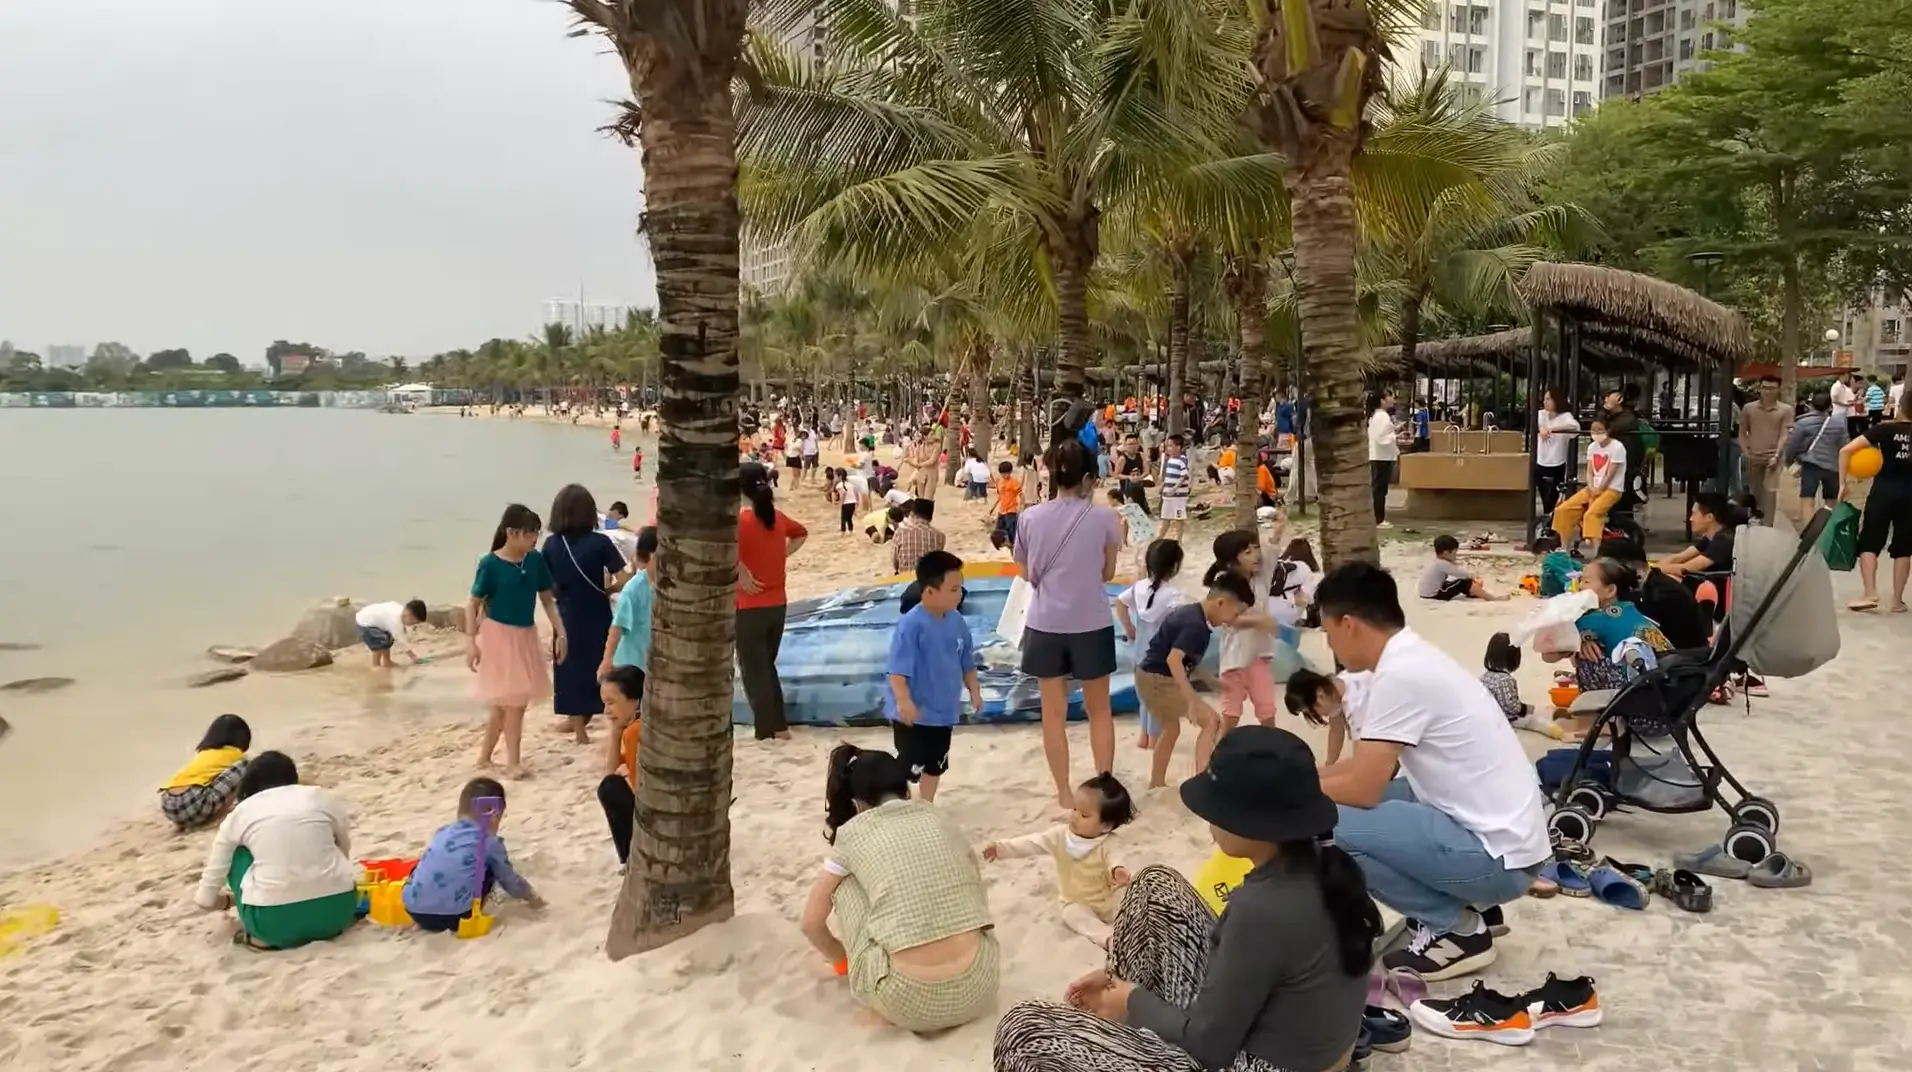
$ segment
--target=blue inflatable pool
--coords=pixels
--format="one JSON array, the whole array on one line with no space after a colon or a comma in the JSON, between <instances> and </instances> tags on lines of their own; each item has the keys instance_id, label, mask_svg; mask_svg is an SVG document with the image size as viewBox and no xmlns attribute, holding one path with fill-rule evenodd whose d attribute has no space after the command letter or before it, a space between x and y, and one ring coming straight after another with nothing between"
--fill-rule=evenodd
<instances>
[{"instance_id":1,"label":"blue inflatable pool","mask_svg":"<svg viewBox=\"0 0 1912 1072\"><path fill-rule=\"evenodd\" d=\"M843 590L833 595L791 602L778 660L788 719L793 724L828 726L879 726L884 724L883 698L888 686L885 668L890 636L898 616L903 582ZM1040 721L1038 683L1018 670L1019 652L1005 643L995 628L1013 581L1009 578L973 578L966 581L962 613L970 625L982 664L980 676L985 703L981 713L964 713L966 723L1007 723ZM1130 648L1117 629L1117 670L1110 682L1112 707L1117 714L1137 711ZM739 682L733 694L733 723L749 725L753 717ZM1071 689L1070 719L1084 718L1079 689ZM1213 644L1205 665L1213 671L1217 646ZM1122 589L1109 586L1111 600Z\"/></svg>"}]
</instances>

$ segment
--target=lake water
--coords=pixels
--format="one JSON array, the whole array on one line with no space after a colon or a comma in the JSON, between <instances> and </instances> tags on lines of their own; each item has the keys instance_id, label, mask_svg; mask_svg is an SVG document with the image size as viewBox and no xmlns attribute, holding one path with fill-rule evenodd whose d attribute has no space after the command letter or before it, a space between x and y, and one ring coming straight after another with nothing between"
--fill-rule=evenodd
<instances>
[{"instance_id":1,"label":"lake water","mask_svg":"<svg viewBox=\"0 0 1912 1072\"><path fill-rule=\"evenodd\" d=\"M602 507L617 497L636 503L627 453L612 452L604 433L539 422L342 410L0 410L0 643L39 645L32 651L0 650L0 682L45 675L75 678L77 685L36 697L0 692L0 711L16 728L0 745L0 817L44 810L43 790L79 783L95 816L124 813L123 779L144 798L185 757L211 714L238 709L259 729L302 709L308 717L335 717L342 698L364 708L365 683L350 676L299 692L293 678L184 690L176 683L192 671L211 667L202 654L212 644L262 645L286 634L308 606L329 596L460 603L505 504L522 501L544 515L557 488L573 480L593 488ZM0 820L0 860L47 846L43 831Z\"/></svg>"}]
</instances>

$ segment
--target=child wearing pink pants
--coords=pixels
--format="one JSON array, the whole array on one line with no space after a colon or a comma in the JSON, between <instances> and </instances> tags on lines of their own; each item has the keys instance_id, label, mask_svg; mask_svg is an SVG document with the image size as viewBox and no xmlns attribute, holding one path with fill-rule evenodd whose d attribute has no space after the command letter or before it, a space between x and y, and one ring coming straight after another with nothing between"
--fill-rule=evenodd
<instances>
[{"instance_id":1,"label":"child wearing pink pants","mask_svg":"<svg viewBox=\"0 0 1912 1072\"><path fill-rule=\"evenodd\" d=\"M1253 704L1256 719L1265 726L1274 726L1277 712L1277 691L1273 664L1278 626L1268 609L1273 557L1254 532L1231 530L1219 534L1214 542L1215 559L1203 581L1212 585L1216 573L1234 572L1249 580L1256 602L1231 625L1220 629L1221 713L1224 733L1239 724L1245 701Z\"/></svg>"}]
</instances>

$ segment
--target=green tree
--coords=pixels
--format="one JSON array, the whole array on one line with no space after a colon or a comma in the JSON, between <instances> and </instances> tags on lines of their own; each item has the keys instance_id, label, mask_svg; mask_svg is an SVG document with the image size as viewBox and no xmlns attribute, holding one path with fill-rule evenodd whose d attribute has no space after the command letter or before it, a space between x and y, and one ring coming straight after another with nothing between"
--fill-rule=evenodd
<instances>
[{"instance_id":1,"label":"green tree","mask_svg":"<svg viewBox=\"0 0 1912 1072\"><path fill-rule=\"evenodd\" d=\"M215 369L228 374L235 375L242 373L243 367L237 358L231 354L222 352L206 359L204 365L210 369Z\"/></svg>"}]
</instances>

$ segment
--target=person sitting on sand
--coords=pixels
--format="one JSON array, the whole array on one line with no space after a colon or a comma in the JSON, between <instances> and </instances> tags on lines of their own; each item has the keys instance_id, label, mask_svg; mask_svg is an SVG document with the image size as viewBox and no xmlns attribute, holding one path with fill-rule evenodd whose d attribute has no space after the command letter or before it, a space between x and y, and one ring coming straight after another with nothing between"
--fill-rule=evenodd
<instances>
[{"instance_id":1,"label":"person sitting on sand","mask_svg":"<svg viewBox=\"0 0 1912 1072\"><path fill-rule=\"evenodd\" d=\"M1220 851L1253 866L1218 920L1186 878L1165 866L1150 865L1133 876L1115 923L1106 965L1068 986L1065 1006L1030 1000L1014 1006L998 1024L994 1048L996 1072L1324 1072L1347 1067L1362 1024L1374 941L1381 932L1381 919L1354 861L1335 845L1336 808L1320 787L1313 757L1304 741L1285 731L1251 724L1221 739L1207 776L1181 783L1183 805L1205 822Z\"/></svg>"},{"instance_id":2,"label":"person sitting on sand","mask_svg":"<svg viewBox=\"0 0 1912 1072\"><path fill-rule=\"evenodd\" d=\"M1631 675L1628 665L1614 661L1614 654L1633 641L1641 642L1656 655L1675 648L1658 624L1640 610L1634 601L1640 585L1635 569L1615 560L1602 558L1588 564L1581 576L1581 590L1593 592L1599 602L1596 608L1581 615L1574 624L1581 640L1578 650L1542 654L1549 661L1572 660L1577 686L1584 692L1621 688Z\"/></svg>"},{"instance_id":3,"label":"person sitting on sand","mask_svg":"<svg viewBox=\"0 0 1912 1072\"><path fill-rule=\"evenodd\" d=\"M1127 869L1113 864L1110 835L1135 818L1133 803L1126 788L1112 774L1104 773L1087 780L1076 789L1076 805L1067 822L1038 832L984 845L981 856L991 862L1049 854L1055 866L1058 891L1062 902L1061 921L1073 931L1107 950L1123 892L1132 878Z\"/></svg>"},{"instance_id":4,"label":"person sitting on sand","mask_svg":"<svg viewBox=\"0 0 1912 1072\"><path fill-rule=\"evenodd\" d=\"M1492 963L1496 955L1488 910L1523 896L1552 854L1537 781L1515 732L1479 678L1407 626L1394 577L1376 565L1356 559L1334 568L1316 589L1323 630L1335 658L1350 671L1374 673L1355 729L1358 737L1350 756L1322 770L1321 789L1341 806L1336 840L1361 864L1374 897L1414 920L1409 943L1384 957L1387 968L1407 968L1432 981L1461 975Z\"/></svg>"},{"instance_id":5,"label":"person sitting on sand","mask_svg":"<svg viewBox=\"0 0 1912 1072\"><path fill-rule=\"evenodd\" d=\"M1002 960L976 855L950 815L931 803L910 799L908 766L890 754L841 743L831 754L826 789L826 838L832 846L802 914L802 933L840 976L847 975L852 994L877 1015L903 1029L921 1033L956 1027L994 1011Z\"/></svg>"},{"instance_id":6,"label":"person sitting on sand","mask_svg":"<svg viewBox=\"0 0 1912 1072\"><path fill-rule=\"evenodd\" d=\"M1419 598L1443 601L1460 599L1499 600L1509 597L1494 595L1479 581L1458 564L1459 542L1453 535L1443 534L1433 540L1434 557L1423 571L1418 588Z\"/></svg>"},{"instance_id":7,"label":"person sitting on sand","mask_svg":"<svg viewBox=\"0 0 1912 1072\"><path fill-rule=\"evenodd\" d=\"M605 813L621 872L627 865L634 828L635 793L638 777L637 753L641 737L641 708L645 677L642 670L633 665L620 665L607 672L601 686L601 697L607 714L613 721L613 733L609 736L603 777L597 789L597 797Z\"/></svg>"},{"instance_id":8,"label":"person sitting on sand","mask_svg":"<svg viewBox=\"0 0 1912 1072\"><path fill-rule=\"evenodd\" d=\"M194 899L203 910L235 909L241 926L233 941L257 949L286 949L339 936L357 919L359 866L350 858L350 824L344 807L327 790L300 784L295 763L283 753L268 750L249 761L237 791L237 801L213 838Z\"/></svg>"},{"instance_id":9,"label":"person sitting on sand","mask_svg":"<svg viewBox=\"0 0 1912 1072\"><path fill-rule=\"evenodd\" d=\"M371 654L371 664L374 669L391 667L394 648L400 650L416 664L421 659L409 644L400 644L408 640L410 628L424 623L428 615L428 608L422 600L412 599L403 604L388 602L368 604L354 615L361 639Z\"/></svg>"},{"instance_id":10,"label":"person sitting on sand","mask_svg":"<svg viewBox=\"0 0 1912 1072\"><path fill-rule=\"evenodd\" d=\"M403 904L414 923L427 932L454 932L461 921L469 917L477 901L489 896L496 885L536 910L544 908L544 901L513 867L505 844L498 832L504 820L505 789L492 778L479 777L467 782L458 800L458 818L435 833L403 888ZM491 817L488 830L478 822L476 802L487 799L498 800L498 812Z\"/></svg>"},{"instance_id":11,"label":"person sitting on sand","mask_svg":"<svg viewBox=\"0 0 1912 1072\"><path fill-rule=\"evenodd\" d=\"M235 714L222 714L213 720L196 749L193 759L183 766L160 791L161 813L181 832L203 826L223 816L235 800L247 766L246 754L251 742L250 728L244 719Z\"/></svg>"}]
</instances>

